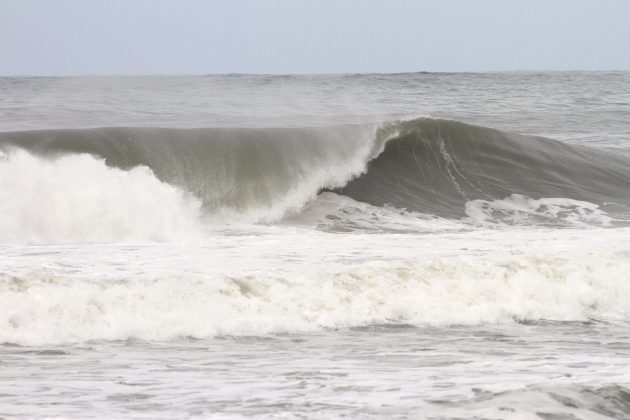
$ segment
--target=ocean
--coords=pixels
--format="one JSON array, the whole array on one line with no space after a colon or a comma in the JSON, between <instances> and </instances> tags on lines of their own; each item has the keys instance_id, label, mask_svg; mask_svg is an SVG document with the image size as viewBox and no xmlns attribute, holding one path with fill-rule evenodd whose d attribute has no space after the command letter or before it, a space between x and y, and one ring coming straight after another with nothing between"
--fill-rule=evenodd
<instances>
[{"instance_id":1,"label":"ocean","mask_svg":"<svg viewBox=\"0 0 630 420\"><path fill-rule=\"evenodd\" d=\"M0 419L225 418L630 419L630 72L504 72L307 75L248 75L84 77L0 77Z\"/></svg>"}]
</instances>

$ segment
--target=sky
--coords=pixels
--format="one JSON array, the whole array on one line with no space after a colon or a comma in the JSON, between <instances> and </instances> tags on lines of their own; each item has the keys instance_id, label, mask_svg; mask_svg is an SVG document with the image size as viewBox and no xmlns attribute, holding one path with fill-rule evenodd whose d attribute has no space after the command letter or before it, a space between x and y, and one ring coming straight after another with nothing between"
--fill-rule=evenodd
<instances>
[{"instance_id":1,"label":"sky","mask_svg":"<svg viewBox=\"0 0 630 420\"><path fill-rule=\"evenodd\" d=\"M96 75L119 74L330 73L442 71L574 70L630 70L630 0L193 0L0 0L0 75Z\"/></svg>"}]
</instances>

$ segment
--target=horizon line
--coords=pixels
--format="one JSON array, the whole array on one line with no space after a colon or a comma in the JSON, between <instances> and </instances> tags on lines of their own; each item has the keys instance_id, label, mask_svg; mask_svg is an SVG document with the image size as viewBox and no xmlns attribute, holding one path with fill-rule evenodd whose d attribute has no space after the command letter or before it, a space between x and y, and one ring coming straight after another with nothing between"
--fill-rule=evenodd
<instances>
[{"instance_id":1,"label":"horizon line","mask_svg":"<svg viewBox=\"0 0 630 420\"><path fill-rule=\"evenodd\" d=\"M24 77L37 78L72 77L193 77L216 76L265 76L272 77L295 76L349 76L372 75L389 75L394 76L401 75L412 75L425 74L429 75L464 74L487 74L510 73L607 73L630 72L630 69L538 69L493 70L474 70L452 71L429 71L425 70L392 72L326 72L318 73L298 72L294 73L280 72L263 72L259 73L253 72L193 73L85 73L49 74L31 74L27 73L19 74L0 74L2 78Z\"/></svg>"}]
</instances>

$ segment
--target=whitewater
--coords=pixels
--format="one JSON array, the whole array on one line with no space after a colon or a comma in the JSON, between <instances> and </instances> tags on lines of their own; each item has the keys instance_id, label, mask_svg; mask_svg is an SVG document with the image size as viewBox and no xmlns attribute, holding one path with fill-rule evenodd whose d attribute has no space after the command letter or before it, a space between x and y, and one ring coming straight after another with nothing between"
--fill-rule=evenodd
<instances>
[{"instance_id":1,"label":"whitewater","mask_svg":"<svg viewBox=\"0 0 630 420\"><path fill-rule=\"evenodd\" d=\"M287 417L579 419L630 418L630 105L630 72L516 72L512 73L422 73L387 75L269 76L262 75L40 78L0 77L0 181L0 418L198 418Z\"/></svg>"}]
</instances>

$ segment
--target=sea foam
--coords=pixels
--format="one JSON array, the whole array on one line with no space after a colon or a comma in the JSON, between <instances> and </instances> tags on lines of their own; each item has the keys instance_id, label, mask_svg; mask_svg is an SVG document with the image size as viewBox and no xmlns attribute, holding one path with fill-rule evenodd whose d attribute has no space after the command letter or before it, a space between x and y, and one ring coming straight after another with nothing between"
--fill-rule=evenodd
<instances>
[{"instance_id":1,"label":"sea foam","mask_svg":"<svg viewBox=\"0 0 630 420\"><path fill-rule=\"evenodd\" d=\"M23 243L119 242L124 241L163 241L194 236L197 231L201 213L199 200L173 186L159 181L148 167L141 166L126 170L108 167L103 160L86 154L75 154L52 158L41 158L21 150L14 150L0 155L0 242Z\"/></svg>"},{"instance_id":2,"label":"sea foam","mask_svg":"<svg viewBox=\"0 0 630 420\"><path fill-rule=\"evenodd\" d=\"M630 308L626 302L630 292L630 254L619 253L570 258L533 256L491 257L480 258L471 256L432 258L425 260L376 261L331 269L312 269L302 273L284 274L266 270L232 275L186 273L150 278L106 278L32 273L16 277L0 276L0 341L21 344L54 344L95 340L168 340L183 337L206 338L224 335L262 335L270 333L311 331L326 328L343 328L385 323L436 326L550 320L562 321L607 320L630 320Z\"/></svg>"}]
</instances>

